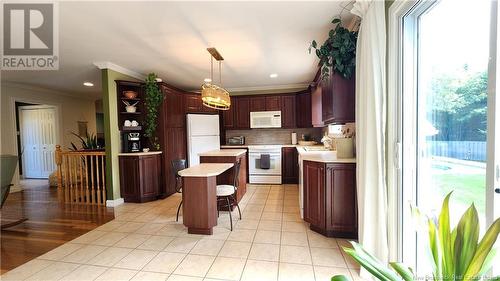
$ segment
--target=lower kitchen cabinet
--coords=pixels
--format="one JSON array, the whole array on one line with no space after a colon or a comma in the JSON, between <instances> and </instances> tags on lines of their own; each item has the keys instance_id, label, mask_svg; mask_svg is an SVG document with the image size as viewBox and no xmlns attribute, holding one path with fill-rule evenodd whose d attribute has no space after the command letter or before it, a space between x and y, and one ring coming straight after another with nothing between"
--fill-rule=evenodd
<instances>
[{"instance_id":1,"label":"lower kitchen cabinet","mask_svg":"<svg viewBox=\"0 0 500 281\"><path fill-rule=\"evenodd\" d=\"M357 224L358 226L356 183L356 164L352 163L326 163L310 161L304 161L303 166L304 220L310 223L310 229L329 237L350 238L356 239L358 234Z\"/></svg>"},{"instance_id":2,"label":"lower kitchen cabinet","mask_svg":"<svg viewBox=\"0 0 500 281\"><path fill-rule=\"evenodd\" d=\"M298 154L296 147L282 147L282 184L298 184Z\"/></svg>"},{"instance_id":3,"label":"lower kitchen cabinet","mask_svg":"<svg viewBox=\"0 0 500 281\"><path fill-rule=\"evenodd\" d=\"M119 156L120 188L121 196L125 202L130 202L141 203L155 200L158 198L160 191L160 186L162 183L161 154L147 153L137 153L137 155L128 154Z\"/></svg>"}]
</instances>

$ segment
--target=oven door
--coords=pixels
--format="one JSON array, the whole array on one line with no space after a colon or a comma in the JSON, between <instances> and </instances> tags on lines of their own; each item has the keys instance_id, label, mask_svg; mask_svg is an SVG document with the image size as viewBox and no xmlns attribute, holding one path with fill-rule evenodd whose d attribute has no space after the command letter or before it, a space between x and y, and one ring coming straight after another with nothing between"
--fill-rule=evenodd
<instances>
[{"instance_id":1,"label":"oven door","mask_svg":"<svg viewBox=\"0 0 500 281\"><path fill-rule=\"evenodd\" d=\"M249 153L249 174L258 175L281 175L281 154L279 153ZM269 154L270 156L270 168L268 169L260 169L261 154Z\"/></svg>"}]
</instances>

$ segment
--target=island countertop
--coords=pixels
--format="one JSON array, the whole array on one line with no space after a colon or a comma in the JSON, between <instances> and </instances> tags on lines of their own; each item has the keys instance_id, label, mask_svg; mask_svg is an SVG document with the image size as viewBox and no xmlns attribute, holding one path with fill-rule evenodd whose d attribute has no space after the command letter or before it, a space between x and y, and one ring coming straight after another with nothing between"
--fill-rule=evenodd
<instances>
[{"instance_id":1,"label":"island countertop","mask_svg":"<svg viewBox=\"0 0 500 281\"><path fill-rule=\"evenodd\" d=\"M180 171L179 170L178 174L183 177L208 177L215 176L219 175L223 173L234 166L234 163L202 163Z\"/></svg>"},{"instance_id":2,"label":"island countertop","mask_svg":"<svg viewBox=\"0 0 500 281\"><path fill-rule=\"evenodd\" d=\"M305 160L310 161L326 163L356 163L356 158L338 158L337 156L337 152L335 151L307 151L300 147L297 147L297 150L300 155L301 160Z\"/></svg>"},{"instance_id":3,"label":"island countertop","mask_svg":"<svg viewBox=\"0 0 500 281\"><path fill-rule=\"evenodd\" d=\"M214 150L206 152L200 153L197 155L201 156L205 156L222 157L236 157L246 153L246 149L217 149L219 150Z\"/></svg>"}]
</instances>

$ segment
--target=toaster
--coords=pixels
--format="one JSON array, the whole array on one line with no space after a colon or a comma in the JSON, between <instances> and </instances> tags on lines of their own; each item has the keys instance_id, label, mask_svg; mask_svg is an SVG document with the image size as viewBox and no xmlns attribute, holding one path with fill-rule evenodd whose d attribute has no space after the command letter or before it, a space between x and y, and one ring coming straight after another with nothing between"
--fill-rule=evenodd
<instances>
[{"instance_id":1,"label":"toaster","mask_svg":"<svg viewBox=\"0 0 500 281\"><path fill-rule=\"evenodd\" d=\"M237 136L233 137L230 137L228 140L228 145L244 145L245 143L245 137L243 136Z\"/></svg>"}]
</instances>

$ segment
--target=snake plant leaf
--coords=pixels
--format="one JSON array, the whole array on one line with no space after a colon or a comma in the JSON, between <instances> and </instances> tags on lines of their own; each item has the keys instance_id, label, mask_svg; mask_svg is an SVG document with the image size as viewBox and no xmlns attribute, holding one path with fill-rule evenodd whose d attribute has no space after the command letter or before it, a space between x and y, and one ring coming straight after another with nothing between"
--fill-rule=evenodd
<instances>
[{"instance_id":1,"label":"snake plant leaf","mask_svg":"<svg viewBox=\"0 0 500 281\"><path fill-rule=\"evenodd\" d=\"M459 277L464 275L471 262L477 247L479 236L479 224L478 213L473 203L463 215L459 222L457 226L457 234L454 246L455 250L455 276Z\"/></svg>"},{"instance_id":2,"label":"snake plant leaf","mask_svg":"<svg viewBox=\"0 0 500 281\"><path fill-rule=\"evenodd\" d=\"M413 273L410 268L407 267L401 263L395 262L391 262L390 265L405 281L414 281L414 277Z\"/></svg>"},{"instance_id":3,"label":"snake plant leaf","mask_svg":"<svg viewBox=\"0 0 500 281\"><path fill-rule=\"evenodd\" d=\"M441 271L445 276L450 276L454 273L453 258L451 248L453 244L452 243L450 228L449 205L449 201L451 196L453 192L449 192L443 201L441 212L438 221L439 226L438 229L439 235L439 239L441 244L442 256L442 260Z\"/></svg>"},{"instance_id":4,"label":"snake plant leaf","mask_svg":"<svg viewBox=\"0 0 500 281\"><path fill-rule=\"evenodd\" d=\"M330 281L352 281L349 278L344 275L336 275L332 277Z\"/></svg>"},{"instance_id":5,"label":"snake plant leaf","mask_svg":"<svg viewBox=\"0 0 500 281\"><path fill-rule=\"evenodd\" d=\"M361 265L380 280L402 281L402 280L399 276L389 269L381 262L375 257L370 254L359 244L355 242L351 241L353 249L347 248L344 247L344 251L350 255Z\"/></svg>"},{"instance_id":6,"label":"snake plant leaf","mask_svg":"<svg viewBox=\"0 0 500 281\"><path fill-rule=\"evenodd\" d=\"M482 276L488 271L492 268L493 263L495 260L496 255L498 250L494 248L489 252L489 253L484 262L482 268L479 273L478 276Z\"/></svg>"},{"instance_id":7,"label":"snake plant leaf","mask_svg":"<svg viewBox=\"0 0 500 281\"><path fill-rule=\"evenodd\" d=\"M440 243L440 240L437 227L435 223L432 219L428 219L428 226L429 242L431 254L432 254L434 270L434 275L437 276L441 276L441 272L442 272L441 268L442 254Z\"/></svg>"},{"instance_id":8,"label":"snake plant leaf","mask_svg":"<svg viewBox=\"0 0 500 281\"><path fill-rule=\"evenodd\" d=\"M469 278L476 277L481 270L486 259L488 255L496 241L500 230L500 218L496 219L486 232L481 241L477 247L475 254L472 260L465 273L464 277Z\"/></svg>"},{"instance_id":9,"label":"snake plant leaf","mask_svg":"<svg viewBox=\"0 0 500 281\"><path fill-rule=\"evenodd\" d=\"M489 281L500 281L500 276L496 276L491 278L490 277Z\"/></svg>"},{"instance_id":10,"label":"snake plant leaf","mask_svg":"<svg viewBox=\"0 0 500 281\"><path fill-rule=\"evenodd\" d=\"M372 262L364 258L364 256L357 252L353 249L344 247L343 250L349 255L360 265L373 275L376 278L381 281L400 281L397 279L392 279L387 277L386 274L382 273L381 271L387 271L383 266L376 264L370 263Z\"/></svg>"}]
</instances>

